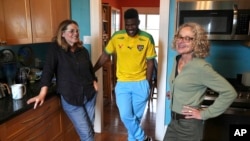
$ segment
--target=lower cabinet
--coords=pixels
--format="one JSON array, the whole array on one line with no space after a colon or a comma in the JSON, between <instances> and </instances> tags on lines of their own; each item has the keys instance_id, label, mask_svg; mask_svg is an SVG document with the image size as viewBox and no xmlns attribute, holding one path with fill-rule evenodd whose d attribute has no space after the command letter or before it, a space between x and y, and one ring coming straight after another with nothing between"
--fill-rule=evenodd
<instances>
[{"instance_id":1,"label":"lower cabinet","mask_svg":"<svg viewBox=\"0 0 250 141\"><path fill-rule=\"evenodd\" d=\"M0 132L0 141L4 141L4 133L2 132ZM3 131L3 127L1 125L0 127L0 131Z\"/></svg>"},{"instance_id":2,"label":"lower cabinet","mask_svg":"<svg viewBox=\"0 0 250 141\"><path fill-rule=\"evenodd\" d=\"M78 141L80 140L71 122L68 118L67 116L62 109L60 104L60 100L59 98L55 96L45 101L45 103L40 107L35 110L31 109L16 117L4 123L0 126L1 132L0 136L0 140L8 141L12 140L15 141L21 141L23 140L28 141L32 140L39 141L52 141L50 140L57 141L67 141L69 140L74 141Z\"/></svg>"},{"instance_id":3,"label":"lower cabinet","mask_svg":"<svg viewBox=\"0 0 250 141\"><path fill-rule=\"evenodd\" d=\"M62 141L80 141L80 138L78 136L78 134L77 134L73 125L67 116L64 112L63 110L62 113L62 127L64 130L63 136L62 137Z\"/></svg>"}]
</instances>

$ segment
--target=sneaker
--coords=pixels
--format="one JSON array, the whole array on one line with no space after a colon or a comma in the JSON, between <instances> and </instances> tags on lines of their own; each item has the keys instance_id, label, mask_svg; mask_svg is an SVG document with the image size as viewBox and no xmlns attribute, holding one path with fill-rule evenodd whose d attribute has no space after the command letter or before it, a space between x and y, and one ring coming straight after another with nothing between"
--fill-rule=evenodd
<instances>
[{"instance_id":1,"label":"sneaker","mask_svg":"<svg viewBox=\"0 0 250 141\"><path fill-rule=\"evenodd\" d=\"M147 136L147 138L143 141L153 141L152 137Z\"/></svg>"}]
</instances>

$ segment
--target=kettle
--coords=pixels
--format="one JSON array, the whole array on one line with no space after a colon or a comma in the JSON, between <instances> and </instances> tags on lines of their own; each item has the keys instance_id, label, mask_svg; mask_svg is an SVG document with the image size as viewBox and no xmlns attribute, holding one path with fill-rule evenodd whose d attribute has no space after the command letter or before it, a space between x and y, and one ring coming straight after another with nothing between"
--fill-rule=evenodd
<instances>
[{"instance_id":1,"label":"kettle","mask_svg":"<svg viewBox=\"0 0 250 141\"><path fill-rule=\"evenodd\" d=\"M6 95L12 93L11 92L9 86L5 83L0 83L0 98L2 98L6 96L8 96ZM6 93L7 91L7 94Z\"/></svg>"},{"instance_id":2,"label":"kettle","mask_svg":"<svg viewBox=\"0 0 250 141\"><path fill-rule=\"evenodd\" d=\"M28 77L30 72L30 68L28 67L23 67L19 68L19 70L17 71L16 78L16 83L18 83L27 84L28 80Z\"/></svg>"}]
</instances>

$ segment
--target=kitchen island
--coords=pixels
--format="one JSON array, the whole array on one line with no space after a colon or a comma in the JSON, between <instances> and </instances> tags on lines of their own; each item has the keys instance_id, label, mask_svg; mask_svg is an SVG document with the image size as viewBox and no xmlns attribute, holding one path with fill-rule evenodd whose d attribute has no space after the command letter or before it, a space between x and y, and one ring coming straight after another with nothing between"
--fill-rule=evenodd
<instances>
[{"instance_id":1,"label":"kitchen island","mask_svg":"<svg viewBox=\"0 0 250 141\"><path fill-rule=\"evenodd\" d=\"M9 140L34 140L38 141L51 140L57 140L66 141L70 140L74 141L79 140L79 138L75 131L71 122L66 115L62 109L59 96L56 93L56 86L52 84L49 88L49 91L46 97L46 99L43 105L37 107L34 111L33 107L33 103L29 105L26 103L28 99L38 94L40 89L38 83L34 83L32 84L28 84L26 89L27 91L26 95L20 100L13 100L10 95L1 99L0 100L0 140L8 141Z\"/></svg>"}]
</instances>

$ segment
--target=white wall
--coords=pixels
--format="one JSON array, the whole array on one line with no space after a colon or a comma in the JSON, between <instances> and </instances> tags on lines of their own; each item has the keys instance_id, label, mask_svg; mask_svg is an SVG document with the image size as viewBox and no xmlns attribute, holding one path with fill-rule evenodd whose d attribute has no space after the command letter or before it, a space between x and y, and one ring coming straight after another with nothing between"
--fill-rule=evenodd
<instances>
[{"instance_id":1,"label":"white wall","mask_svg":"<svg viewBox=\"0 0 250 141\"><path fill-rule=\"evenodd\" d=\"M92 46L91 53L91 58L94 65L102 52L102 28L102 24L101 5L101 0L90 0L90 14L91 22L90 20L91 26L91 48ZM103 96L102 77L102 73L101 69L97 71L96 74L98 78L98 94L96 103L96 107L94 128L97 133L98 133L102 132L103 126Z\"/></svg>"},{"instance_id":2,"label":"white wall","mask_svg":"<svg viewBox=\"0 0 250 141\"><path fill-rule=\"evenodd\" d=\"M167 75L166 77L167 71L167 61L168 41L168 36L169 10L169 6L170 0L160 0L160 28L159 43L158 70L158 74L157 78L158 82L157 81L158 87L158 91L157 106L156 121L156 125L155 136L156 140L163 140L166 129L165 122L165 109L166 89L166 85L167 79L166 81Z\"/></svg>"}]
</instances>

